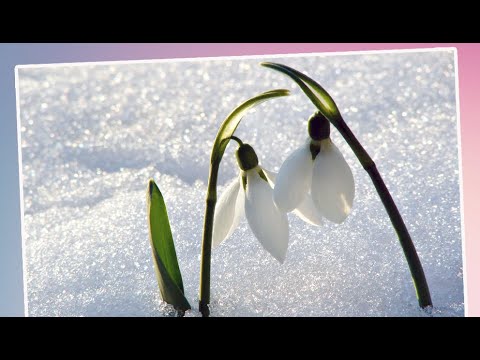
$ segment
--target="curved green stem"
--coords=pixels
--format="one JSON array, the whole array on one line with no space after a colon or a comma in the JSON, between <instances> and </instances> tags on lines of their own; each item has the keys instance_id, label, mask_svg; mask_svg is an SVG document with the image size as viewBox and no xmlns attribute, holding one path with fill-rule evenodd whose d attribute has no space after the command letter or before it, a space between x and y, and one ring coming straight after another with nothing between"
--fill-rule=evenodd
<instances>
[{"instance_id":1,"label":"curved green stem","mask_svg":"<svg viewBox=\"0 0 480 360\"><path fill-rule=\"evenodd\" d=\"M232 111L222 123L215 139L212 149L209 174L204 225L204 231L202 241L202 247L200 277L199 309L203 317L208 317L210 312L208 305L210 301L210 285L211 253L214 217L217 194L216 188L219 168L220 163L227 145L231 139L238 142L241 146L241 140L233 135L241 120L248 110L268 100L289 95L289 91L284 89L278 89L265 92L249 99L241 104Z\"/></svg>"},{"instance_id":2,"label":"curved green stem","mask_svg":"<svg viewBox=\"0 0 480 360\"><path fill-rule=\"evenodd\" d=\"M432 306L432 302L428 285L422 266L414 245L407 228L390 193L377 169L375 164L369 155L356 138L341 116L338 121L333 124L344 138L353 151L363 167L369 175L386 210L393 226L396 232L407 261L412 277L415 286L417 297L420 307L424 308L428 306Z\"/></svg>"},{"instance_id":3,"label":"curved green stem","mask_svg":"<svg viewBox=\"0 0 480 360\"><path fill-rule=\"evenodd\" d=\"M239 146L242 146L243 144L242 140L237 137L232 135L233 136L231 136L228 138L237 142Z\"/></svg>"},{"instance_id":4,"label":"curved green stem","mask_svg":"<svg viewBox=\"0 0 480 360\"><path fill-rule=\"evenodd\" d=\"M344 138L354 152L360 162L369 175L375 187L388 214L392 224L396 232L410 269L420 307L424 308L428 306L432 306L432 302L428 286L421 263L417 254L415 247L401 216L389 192L372 159L361 145L344 121L337 106L332 98L322 86L306 75L288 66L276 63L264 62L261 65L278 71L289 77L297 83L302 90L322 114L334 125Z\"/></svg>"}]
</instances>

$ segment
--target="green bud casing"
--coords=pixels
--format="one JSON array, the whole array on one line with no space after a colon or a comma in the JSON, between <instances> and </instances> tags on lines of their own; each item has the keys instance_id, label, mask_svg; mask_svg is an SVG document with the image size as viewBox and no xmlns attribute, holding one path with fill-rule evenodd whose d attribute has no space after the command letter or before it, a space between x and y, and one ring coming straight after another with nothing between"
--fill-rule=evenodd
<instances>
[{"instance_id":1,"label":"green bud casing","mask_svg":"<svg viewBox=\"0 0 480 360\"><path fill-rule=\"evenodd\" d=\"M328 120L321 112L317 111L314 115L312 115L308 121L308 131L309 135L312 139L317 141L326 139L330 137L330 123Z\"/></svg>"},{"instance_id":2,"label":"green bud casing","mask_svg":"<svg viewBox=\"0 0 480 360\"><path fill-rule=\"evenodd\" d=\"M238 164L241 169L241 170L246 171L255 168L258 164L258 158L253 148L248 144L243 144L238 148L236 152L236 156Z\"/></svg>"}]
</instances>

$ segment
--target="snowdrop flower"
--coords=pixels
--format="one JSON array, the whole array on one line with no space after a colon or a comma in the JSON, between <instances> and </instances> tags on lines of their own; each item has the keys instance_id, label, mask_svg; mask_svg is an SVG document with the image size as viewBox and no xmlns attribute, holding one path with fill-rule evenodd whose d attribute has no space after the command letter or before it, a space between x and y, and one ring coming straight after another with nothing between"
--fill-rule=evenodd
<instances>
[{"instance_id":1,"label":"snowdrop flower","mask_svg":"<svg viewBox=\"0 0 480 360\"><path fill-rule=\"evenodd\" d=\"M239 175L226 189L220 197L215 209L212 243L214 247L230 236L238 226L241 219L245 216L253 233L265 250L281 263L285 260L288 246L289 234L289 227L286 212L279 210L273 200L273 188L276 174L265 169L258 164L258 158L251 145L241 143L236 153L238 163L241 170ZM321 220L317 215L312 200L307 197L295 212L304 220L319 226Z\"/></svg>"},{"instance_id":2,"label":"snowdrop flower","mask_svg":"<svg viewBox=\"0 0 480 360\"><path fill-rule=\"evenodd\" d=\"M343 222L351 211L355 189L353 176L350 167L339 150L330 139L330 122L318 111L309 119L308 130L310 137L307 142L289 156L282 165L277 176L274 191L274 201L278 208L286 212L292 211L310 195L316 209L320 214L329 220L338 224Z\"/></svg>"}]
</instances>

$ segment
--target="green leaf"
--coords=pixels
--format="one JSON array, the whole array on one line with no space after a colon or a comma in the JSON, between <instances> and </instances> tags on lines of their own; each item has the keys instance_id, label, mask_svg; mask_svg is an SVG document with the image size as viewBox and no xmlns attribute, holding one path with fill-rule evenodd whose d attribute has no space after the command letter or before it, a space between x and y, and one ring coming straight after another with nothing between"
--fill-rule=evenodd
<instances>
[{"instance_id":1,"label":"green leaf","mask_svg":"<svg viewBox=\"0 0 480 360\"><path fill-rule=\"evenodd\" d=\"M265 92L246 101L232 111L223 122L218 132L213 146L211 160L211 164L219 164L230 139L229 139L235 131L245 113L251 108L269 99L277 97L288 96L290 92L285 89L278 89Z\"/></svg>"},{"instance_id":2,"label":"green leaf","mask_svg":"<svg viewBox=\"0 0 480 360\"><path fill-rule=\"evenodd\" d=\"M147 193L147 210L149 229L149 234L156 274L162 299L166 302L172 305L178 310L185 311L192 308L184 296L184 291L181 273L179 267L165 203L162 194L152 178L150 178Z\"/></svg>"},{"instance_id":3,"label":"green leaf","mask_svg":"<svg viewBox=\"0 0 480 360\"><path fill-rule=\"evenodd\" d=\"M264 62L261 65L278 71L288 76L296 82L319 110L322 114L334 124L340 117L340 113L333 99L323 87L306 75L288 66L276 63Z\"/></svg>"}]
</instances>

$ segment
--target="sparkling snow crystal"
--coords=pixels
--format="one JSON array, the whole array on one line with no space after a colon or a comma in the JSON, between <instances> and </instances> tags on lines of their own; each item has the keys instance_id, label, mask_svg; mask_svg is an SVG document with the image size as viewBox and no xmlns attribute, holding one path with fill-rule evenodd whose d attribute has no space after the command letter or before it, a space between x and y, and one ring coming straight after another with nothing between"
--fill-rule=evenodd
<instances>
[{"instance_id":1,"label":"sparkling snow crystal","mask_svg":"<svg viewBox=\"0 0 480 360\"><path fill-rule=\"evenodd\" d=\"M408 267L394 231L370 179L338 132L332 128L332 137L352 169L357 191L351 214L342 226L325 221L322 227L311 227L290 213L290 246L283 266L260 247L244 220L230 238L212 252L211 316L464 316L460 198L454 55L453 50L420 52L301 56L277 58L131 63L19 68L20 119L24 197L25 256L29 316L174 316L172 308L160 300L149 244L146 216L146 191L148 179L152 176L165 196L186 293L193 308L186 316L198 316L198 290L202 231L210 152L218 127L232 109L250 97L273 88L291 88L292 96L268 101L246 115L235 134L254 147L263 166L276 172L285 158L307 138L306 120L317 109L289 78L258 65L259 61L274 61L294 67L315 79L331 93L347 122L376 163L410 231L425 270L435 308L429 313L419 310ZM234 151L236 146L233 142L227 149L220 170L218 194L237 173Z\"/></svg>"}]
</instances>

